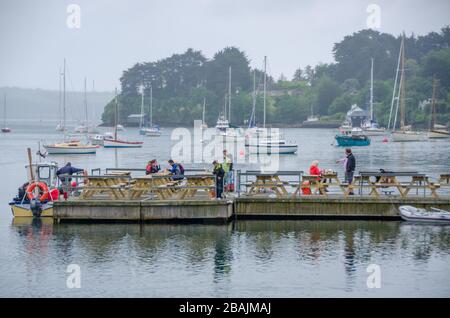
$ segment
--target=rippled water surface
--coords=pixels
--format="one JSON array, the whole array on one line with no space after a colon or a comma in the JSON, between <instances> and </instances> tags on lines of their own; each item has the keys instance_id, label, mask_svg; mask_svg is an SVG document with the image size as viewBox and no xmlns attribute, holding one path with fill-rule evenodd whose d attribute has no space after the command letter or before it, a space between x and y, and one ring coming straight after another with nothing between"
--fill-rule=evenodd
<instances>
[{"instance_id":1,"label":"rippled water surface","mask_svg":"<svg viewBox=\"0 0 450 318\"><path fill-rule=\"evenodd\" d=\"M352 221L238 221L227 225L119 224L56 224L43 220L27 220L13 219L7 204L25 178L26 147L36 148L38 140L56 141L59 137L49 125L31 123L25 129L12 125L13 134L0 136L0 146L5 152L0 158L3 180L0 186L1 211L0 218L0 297L42 296L207 297L311 297L320 296L351 297L450 296L450 226L414 225L401 222ZM375 139L371 146L354 150L358 163L358 170L383 168L387 169L417 170L433 176L450 171L450 141L399 144L385 143ZM322 167L329 167L342 173L335 160L342 157L342 149L332 146L335 130L285 129L286 138L299 142L299 155L280 157L281 168L287 170L306 170L312 160L319 159ZM161 138L147 139L144 148L119 150L100 149L95 156L72 156L51 158L61 163L70 160L74 165L86 168L143 166L148 159L156 157L162 162L170 157L170 129L166 128ZM81 289L66 288L67 266L73 263L81 267ZM370 264L378 264L381 270L381 289L368 289L366 282L368 277L367 268ZM130 129L122 134L130 138L140 138L135 130ZM241 165L242 169L255 165Z\"/></svg>"}]
</instances>

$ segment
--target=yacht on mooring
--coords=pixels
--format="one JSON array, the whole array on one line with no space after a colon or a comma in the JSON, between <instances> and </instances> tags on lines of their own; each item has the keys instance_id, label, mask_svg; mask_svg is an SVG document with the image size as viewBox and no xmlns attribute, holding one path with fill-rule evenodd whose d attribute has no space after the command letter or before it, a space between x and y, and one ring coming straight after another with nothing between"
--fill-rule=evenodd
<instances>
[{"instance_id":1,"label":"yacht on mooring","mask_svg":"<svg viewBox=\"0 0 450 318\"><path fill-rule=\"evenodd\" d=\"M264 60L264 82L263 103L264 111L263 128L260 132L255 126L255 135L246 135L246 144L250 153L267 154L295 154L298 150L298 145L295 143L291 143L287 142L280 133L267 132L266 127L266 113L267 69L267 58L265 55ZM254 100L256 101L256 96Z\"/></svg>"},{"instance_id":2,"label":"yacht on mooring","mask_svg":"<svg viewBox=\"0 0 450 318\"><path fill-rule=\"evenodd\" d=\"M399 62L397 69L396 79L398 74L400 66L400 80L399 84L398 95L396 99L397 103L396 107L395 118L393 124L392 138L394 142L404 142L421 141L425 141L425 136L422 132L414 131L410 125L406 125L405 121L406 117L406 93L405 84L406 80L405 75L405 41L403 36L400 49ZM396 131L396 122L398 110L400 107L400 130ZM394 93L395 95L395 88Z\"/></svg>"},{"instance_id":3,"label":"yacht on mooring","mask_svg":"<svg viewBox=\"0 0 450 318\"><path fill-rule=\"evenodd\" d=\"M10 133L11 131L11 130L8 126L7 128L6 121L6 92L4 95L4 110L3 123L3 127L1 128L1 132L4 133Z\"/></svg>"},{"instance_id":4,"label":"yacht on mooring","mask_svg":"<svg viewBox=\"0 0 450 318\"><path fill-rule=\"evenodd\" d=\"M103 144L104 148L140 148L143 146L143 142L139 141L132 141L122 140L118 138L118 106L118 101L117 90L116 88L115 95L115 117L114 115L115 120L115 124L114 137L111 139L105 139L103 140Z\"/></svg>"},{"instance_id":5,"label":"yacht on mooring","mask_svg":"<svg viewBox=\"0 0 450 318\"><path fill-rule=\"evenodd\" d=\"M77 139L73 139L67 136L66 133L65 124L66 120L65 115L65 102L66 98L65 81L65 76L66 62L64 58L64 64L63 81L64 85L63 90L63 128L65 140L62 142L51 144L44 144L43 146L46 150L48 154L95 154L97 150L98 146L84 143Z\"/></svg>"},{"instance_id":6,"label":"yacht on mooring","mask_svg":"<svg viewBox=\"0 0 450 318\"><path fill-rule=\"evenodd\" d=\"M150 97L149 120L149 125L147 126L145 125L144 104L144 98L145 90L143 85L141 88L141 111L140 122L139 127L140 125L139 133L146 136L153 137L157 137L161 136L161 130L159 126L160 125L153 125L153 93L152 86L150 86Z\"/></svg>"},{"instance_id":7,"label":"yacht on mooring","mask_svg":"<svg viewBox=\"0 0 450 318\"><path fill-rule=\"evenodd\" d=\"M370 107L369 118L362 123L361 127L364 131L367 136L378 136L385 135L386 131L385 129L380 127L374 116L373 85L373 74L374 60L372 57L371 62L371 70L370 91Z\"/></svg>"}]
</instances>

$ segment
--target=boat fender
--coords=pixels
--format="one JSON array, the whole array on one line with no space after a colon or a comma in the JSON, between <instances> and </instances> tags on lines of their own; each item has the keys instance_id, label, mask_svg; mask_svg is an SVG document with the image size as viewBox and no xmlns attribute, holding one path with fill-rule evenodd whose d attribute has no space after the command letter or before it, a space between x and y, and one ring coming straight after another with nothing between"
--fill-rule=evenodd
<instances>
[{"instance_id":1,"label":"boat fender","mask_svg":"<svg viewBox=\"0 0 450 318\"><path fill-rule=\"evenodd\" d=\"M30 183L27 188L26 190L27 196L30 201L36 198L35 197L33 193L33 192L37 186L42 192L42 194L39 199L40 202L44 202L44 201L48 200L49 196L49 190L47 186L44 182L39 182L35 181L37 182Z\"/></svg>"}]
</instances>

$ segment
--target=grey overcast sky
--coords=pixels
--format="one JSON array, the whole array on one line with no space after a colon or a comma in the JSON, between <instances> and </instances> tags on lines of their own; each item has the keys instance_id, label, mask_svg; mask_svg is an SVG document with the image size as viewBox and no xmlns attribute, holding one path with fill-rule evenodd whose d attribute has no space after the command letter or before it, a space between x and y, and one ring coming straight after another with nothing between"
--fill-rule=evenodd
<instances>
[{"instance_id":1,"label":"grey overcast sky","mask_svg":"<svg viewBox=\"0 0 450 318\"><path fill-rule=\"evenodd\" d=\"M58 71L63 62L63 57L67 58L69 79L68 90L81 90L85 75L91 84L94 79L96 90L112 90L119 85L119 79L123 71L138 62L152 61L182 52L191 47L202 52L210 59L216 51L228 46L236 46L246 52L253 66L261 66L264 54L268 56L269 72L277 79L281 73L290 78L297 67L332 61L332 46L346 35L367 28L367 7L372 3L381 6L381 32L400 34L402 30L419 35L438 30L450 23L450 0L342 0L336 1L314 0L110 0L0 0L0 86L11 86L50 89L58 89ZM81 24L79 29L68 29L66 22L69 15L66 8L70 4L78 4L81 9Z\"/></svg>"}]
</instances>

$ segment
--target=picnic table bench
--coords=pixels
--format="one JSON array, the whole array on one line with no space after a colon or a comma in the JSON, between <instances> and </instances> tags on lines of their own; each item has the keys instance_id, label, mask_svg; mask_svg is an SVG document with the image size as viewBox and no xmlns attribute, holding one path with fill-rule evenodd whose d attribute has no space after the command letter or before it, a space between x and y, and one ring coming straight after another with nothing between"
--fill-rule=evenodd
<instances>
[{"instance_id":1,"label":"picnic table bench","mask_svg":"<svg viewBox=\"0 0 450 318\"><path fill-rule=\"evenodd\" d=\"M195 196L199 190L203 190L212 196L212 191L214 191L216 186L215 181L215 177L211 172L210 174L194 175L186 176L185 186L181 187L181 188L177 197L178 199L183 200L183 199L195 197Z\"/></svg>"},{"instance_id":2,"label":"picnic table bench","mask_svg":"<svg viewBox=\"0 0 450 318\"><path fill-rule=\"evenodd\" d=\"M254 194L265 191L269 189L273 191L277 197L287 196L288 192L285 187L288 183L281 180L278 174L266 173L255 173L256 179L255 181L251 183L250 188L247 194Z\"/></svg>"},{"instance_id":3,"label":"picnic table bench","mask_svg":"<svg viewBox=\"0 0 450 318\"><path fill-rule=\"evenodd\" d=\"M141 197L150 193L154 193L158 198L163 199L169 199L175 192L175 186L179 184L181 180L176 181L172 179L171 175L164 171L162 172L134 178L135 181L130 189L130 199L137 199Z\"/></svg>"},{"instance_id":4,"label":"picnic table bench","mask_svg":"<svg viewBox=\"0 0 450 318\"><path fill-rule=\"evenodd\" d=\"M436 191L440 186L429 181L429 177L424 174L419 173L415 171L389 172L376 172L360 171L360 175L354 177L353 185L348 188L359 188L359 194L362 194L362 190L365 188L371 189L369 195L379 198L380 196L379 190L383 191L383 189L396 188L402 197L406 197L412 189L417 189L417 195L419 190L423 188L425 194L427 189L430 189L432 197L438 197ZM400 182L398 177L406 177L410 178L409 182ZM384 190L384 192L391 194L394 191ZM376 178L373 182L370 178L374 177Z\"/></svg>"},{"instance_id":5,"label":"picnic table bench","mask_svg":"<svg viewBox=\"0 0 450 318\"><path fill-rule=\"evenodd\" d=\"M309 189L313 193L317 193L317 192L321 195L327 196L328 188L331 186L336 185L342 189L340 179L339 181L337 172L327 172L320 175L302 175L302 181L295 190L293 194L294 198L302 189Z\"/></svg>"},{"instance_id":6,"label":"picnic table bench","mask_svg":"<svg viewBox=\"0 0 450 318\"><path fill-rule=\"evenodd\" d=\"M128 183L124 182L122 178L103 176L89 176L91 177L86 177L84 186L80 196L81 199L88 199L93 197L93 196L106 193L112 199L117 200L126 198L126 194Z\"/></svg>"}]
</instances>

